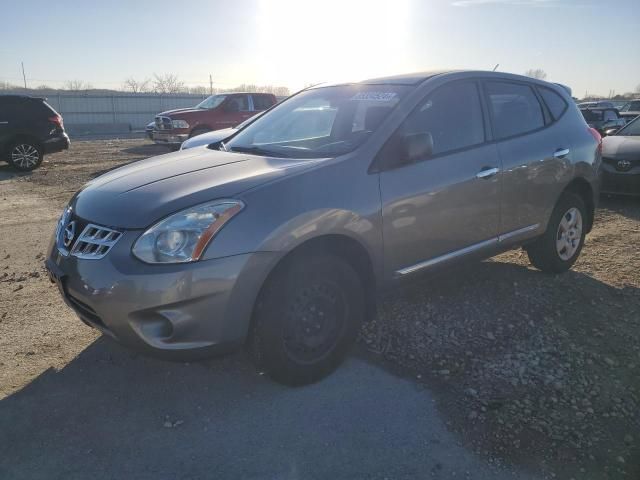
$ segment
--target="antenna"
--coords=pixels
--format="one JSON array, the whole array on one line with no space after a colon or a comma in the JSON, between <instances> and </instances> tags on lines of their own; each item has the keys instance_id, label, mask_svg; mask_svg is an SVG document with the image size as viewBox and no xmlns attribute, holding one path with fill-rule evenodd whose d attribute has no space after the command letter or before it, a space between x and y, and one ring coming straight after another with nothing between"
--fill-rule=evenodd
<instances>
[{"instance_id":1,"label":"antenna","mask_svg":"<svg viewBox=\"0 0 640 480\"><path fill-rule=\"evenodd\" d=\"M500 65L499 63L495 65L492 71L493 71L495 72L499 66Z\"/></svg>"},{"instance_id":2,"label":"antenna","mask_svg":"<svg viewBox=\"0 0 640 480\"><path fill-rule=\"evenodd\" d=\"M24 67L24 62L21 62L22 72L24 84L24 88L26 89L27 88L26 77Z\"/></svg>"}]
</instances>

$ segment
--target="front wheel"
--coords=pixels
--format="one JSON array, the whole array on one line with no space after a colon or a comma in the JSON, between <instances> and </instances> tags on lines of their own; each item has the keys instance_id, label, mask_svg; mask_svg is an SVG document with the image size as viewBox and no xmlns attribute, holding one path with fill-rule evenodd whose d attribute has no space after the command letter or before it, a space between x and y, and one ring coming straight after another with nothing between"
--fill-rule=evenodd
<instances>
[{"instance_id":1,"label":"front wheel","mask_svg":"<svg viewBox=\"0 0 640 480\"><path fill-rule=\"evenodd\" d=\"M266 371L274 380L289 385L303 385L317 381L332 372L341 362L356 338L365 313L365 297L363 285L356 271L347 263L338 257L326 254L320 255L315 254L308 258L300 257L291 259L269 280L262 293L256 309L254 323L249 342L250 351L259 369Z\"/></svg>"},{"instance_id":2,"label":"front wheel","mask_svg":"<svg viewBox=\"0 0 640 480\"><path fill-rule=\"evenodd\" d=\"M43 157L42 149L35 143L27 140L22 141L17 141L10 145L9 149L8 162L14 168L20 171L31 171L38 167L42 163Z\"/></svg>"},{"instance_id":3,"label":"front wheel","mask_svg":"<svg viewBox=\"0 0 640 480\"><path fill-rule=\"evenodd\" d=\"M573 193L565 192L557 202L544 235L526 248L530 260L533 265L544 272L555 273L561 273L570 269L578 258L583 246L586 233L585 223L586 213L584 202L581 197Z\"/></svg>"}]
</instances>

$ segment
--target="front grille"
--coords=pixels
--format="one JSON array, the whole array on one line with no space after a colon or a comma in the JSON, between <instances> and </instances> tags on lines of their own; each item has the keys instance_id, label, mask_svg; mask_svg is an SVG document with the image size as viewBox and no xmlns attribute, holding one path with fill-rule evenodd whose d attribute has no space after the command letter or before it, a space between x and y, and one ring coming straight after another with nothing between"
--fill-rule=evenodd
<instances>
[{"instance_id":1,"label":"front grille","mask_svg":"<svg viewBox=\"0 0 640 480\"><path fill-rule=\"evenodd\" d=\"M123 233L106 227L99 226L94 224L88 224L84 229L76 241L71 251L71 255L84 259L98 259L103 258L121 237Z\"/></svg>"},{"instance_id":2,"label":"front grille","mask_svg":"<svg viewBox=\"0 0 640 480\"><path fill-rule=\"evenodd\" d=\"M157 130L171 130L172 128L171 118L164 116L156 116L155 119L155 126Z\"/></svg>"}]
</instances>

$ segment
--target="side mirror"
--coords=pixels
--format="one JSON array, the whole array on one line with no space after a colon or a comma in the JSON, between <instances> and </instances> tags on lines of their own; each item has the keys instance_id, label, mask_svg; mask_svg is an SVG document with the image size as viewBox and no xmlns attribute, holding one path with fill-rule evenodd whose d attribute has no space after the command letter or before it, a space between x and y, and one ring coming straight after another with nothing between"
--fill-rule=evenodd
<instances>
[{"instance_id":1,"label":"side mirror","mask_svg":"<svg viewBox=\"0 0 640 480\"><path fill-rule=\"evenodd\" d=\"M404 163L412 163L427 158L433 154L434 145L431 133L427 132L423 133L407 134L403 136L401 141L402 149L402 155Z\"/></svg>"},{"instance_id":2,"label":"side mirror","mask_svg":"<svg viewBox=\"0 0 640 480\"><path fill-rule=\"evenodd\" d=\"M609 128L604 131L604 136L608 136L613 135L619 130L616 128Z\"/></svg>"}]
</instances>

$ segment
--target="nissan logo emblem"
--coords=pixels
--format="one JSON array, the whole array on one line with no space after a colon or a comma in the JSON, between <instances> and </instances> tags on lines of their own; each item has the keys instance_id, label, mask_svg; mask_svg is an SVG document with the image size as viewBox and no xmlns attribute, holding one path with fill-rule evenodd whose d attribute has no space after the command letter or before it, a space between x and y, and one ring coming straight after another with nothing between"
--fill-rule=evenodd
<instances>
[{"instance_id":1,"label":"nissan logo emblem","mask_svg":"<svg viewBox=\"0 0 640 480\"><path fill-rule=\"evenodd\" d=\"M76 221L70 221L65 227L63 233L63 243L66 248L70 247L72 243L75 236Z\"/></svg>"}]
</instances>

